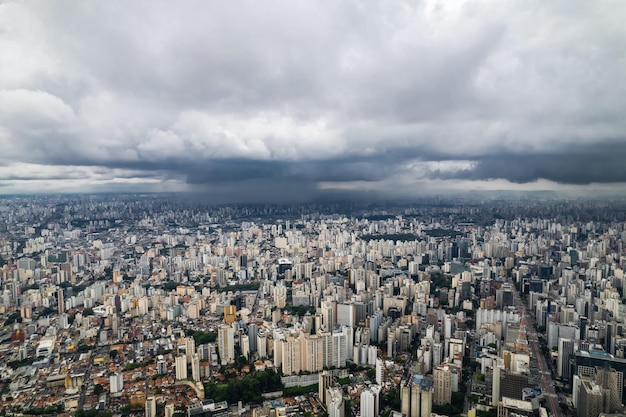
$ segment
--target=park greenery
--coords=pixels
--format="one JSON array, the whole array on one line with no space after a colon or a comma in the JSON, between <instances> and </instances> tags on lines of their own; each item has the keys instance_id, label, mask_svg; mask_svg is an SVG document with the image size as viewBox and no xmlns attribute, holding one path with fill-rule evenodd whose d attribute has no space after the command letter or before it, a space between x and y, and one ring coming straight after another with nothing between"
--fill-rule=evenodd
<instances>
[{"instance_id":1,"label":"park greenery","mask_svg":"<svg viewBox=\"0 0 626 417\"><path fill-rule=\"evenodd\" d=\"M265 370L252 373L240 378L235 378L229 379L227 383L221 384L208 383L204 385L206 398L210 398L217 402L222 401L226 401L229 403L235 403L240 400L246 403L260 403L263 399L261 394L264 392L270 392L279 391L283 388L281 379L279 374L271 370Z\"/></svg>"}]
</instances>

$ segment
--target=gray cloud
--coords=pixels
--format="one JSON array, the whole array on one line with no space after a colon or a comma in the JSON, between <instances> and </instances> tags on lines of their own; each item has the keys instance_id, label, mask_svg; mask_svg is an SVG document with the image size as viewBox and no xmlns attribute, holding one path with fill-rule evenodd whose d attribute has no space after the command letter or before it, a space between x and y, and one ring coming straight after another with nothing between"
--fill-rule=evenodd
<instances>
[{"instance_id":1,"label":"gray cloud","mask_svg":"<svg viewBox=\"0 0 626 417\"><path fill-rule=\"evenodd\" d=\"M486 156L477 160L471 168L445 173L434 170L431 174L432 178L485 180L502 178L515 183L524 183L536 181L542 179L565 184L585 185L593 183L619 183L626 182L626 143L619 141L613 142L580 146L555 152L540 154L513 154L509 153Z\"/></svg>"},{"instance_id":2,"label":"gray cloud","mask_svg":"<svg viewBox=\"0 0 626 417\"><path fill-rule=\"evenodd\" d=\"M626 176L620 162L625 144L626 83L621 82L626 65L618 51L626 50L626 30L620 18L626 7L621 1L598 5L571 1L504 2L472 0L463 3L430 0L419 2L277 2L270 6L254 2L93 2L68 8L55 1L2 3L0 14L0 166L20 165L0 180L28 181L73 179L87 191L98 181L161 181L166 188L204 189L230 196L241 194L254 195L277 188L300 190L302 195L313 196L321 183L350 189L350 183L393 188L395 180L409 190L431 180L468 180L480 187L482 182L499 178L520 185L542 179L564 184L626 182ZM449 161L469 161L465 164L450 166ZM84 167L73 174L66 167Z\"/></svg>"}]
</instances>

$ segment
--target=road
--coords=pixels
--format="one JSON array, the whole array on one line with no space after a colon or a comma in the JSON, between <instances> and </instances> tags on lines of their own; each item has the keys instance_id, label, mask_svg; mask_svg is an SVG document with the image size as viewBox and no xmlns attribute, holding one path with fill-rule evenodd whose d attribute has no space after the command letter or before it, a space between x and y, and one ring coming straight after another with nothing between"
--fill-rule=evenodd
<instances>
[{"instance_id":1,"label":"road","mask_svg":"<svg viewBox=\"0 0 626 417\"><path fill-rule=\"evenodd\" d=\"M519 309L526 324L528 341L533 355L537 360L541 375L540 379L542 387L543 394L546 399L547 403L550 407L551 412L553 417L563 417L563 414L559 406L555 400L558 397L552 385L553 379L552 381L550 370L546 363L545 358L539 347L537 335L531 323L531 319L528 314L525 306L520 299L517 291L514 291L515 303Z\"/></svg>"},{"instance_id":2,"label":"road","mask_svg":"<svg viewBox=\"0 0 626 417\"><path fill-rule=\"evenodd\" d=\"M469 375L467 385L467 390L465 395L464 404L463 415L467 416L469 411L470 403L470 398L472 390L473 380L473 375ZM470 345L470 351L469 356L470 360L476 360L476 345L477 341L475 336L469 336L468 338Z\"/></svg>"},{"instance_id":3,"label":"road","mask_svg":"<svg viewBox=\"0 0 626 417\"><path fill-rule=\"evenodd\" d=\"M96 358L98 350L98 343L100 335L103 325L103 320L99 327L95 340L94 348L90 352L89 364L85 373L83 384L80 395L77 410L83 410L85 400L88 387L91 383L91 378L90 380L91 373L94 363L94 359Z\"/></svg>"}]
</instances>

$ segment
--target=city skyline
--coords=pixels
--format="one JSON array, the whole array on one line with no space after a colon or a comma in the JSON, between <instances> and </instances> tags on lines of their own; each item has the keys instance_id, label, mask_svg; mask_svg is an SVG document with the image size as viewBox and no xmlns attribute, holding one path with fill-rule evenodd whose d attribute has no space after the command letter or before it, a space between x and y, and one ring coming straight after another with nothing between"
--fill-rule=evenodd
<instances>
[{"instance_id":1,"label":"city skyline","mask_svg":"<svg viewBox=\"0 0 626 417\"><path fill-rule=\"evenodd\" d=\"M626 87L620 82L626 66L620 52L626 45L626 30L621 21L624 3L466 1L461 3L429 1L396 3L370 2L320 3L316 2L230 3L107 2L66 5L53 1L0 4L0 159L0 194L67 192L191 192L222 202L308 201L335 194L367 199L478 190L589 192L623 193L626 180L623 107Z\"/></svg>"}]
</instances>

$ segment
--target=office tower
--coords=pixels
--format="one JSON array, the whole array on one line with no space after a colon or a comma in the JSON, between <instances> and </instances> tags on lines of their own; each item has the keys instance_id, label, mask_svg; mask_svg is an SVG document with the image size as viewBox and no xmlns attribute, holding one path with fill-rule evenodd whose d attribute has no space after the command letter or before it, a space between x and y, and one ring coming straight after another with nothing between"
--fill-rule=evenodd
<instances>
[{"instance_id":1,"label":"office tower","mask_svg":"<svg viewBox=\"0 0 626 417\"><path fill-rule=\"evenodd\" d=\"M596 417L602 412L603 401L602 388L593 381L583 378L580 383L578 391L578 404L575 405L579 416Z\"/></svg>"},{"instance_id":2,"label":"office tower","mask_svg":"<svg viewBox=\"0 0 626 417\"><path fill-rule=\"evenodd\" d=\"M175 408L174 404L166 404L165 409L165 417L173 417L175 412Z\"/></svg>"},{"instance_id":3,"label":"office tower","mask_svg":"<svg viewBox=\"0 0 626 417\"><path fill-rule=\"evenodd\" d=\"M521 400L523 397L523 389L529 386L528 380L528 376L524 374L502 370L500 373L500 398L507 397L512 399Z\"/></svg>"},{"instance_id":4,"label":"office tower","mask_svg":"<svg viewBox=\"0 0 626 417\"><path fill-rule=\"evenodd\" d=\"M145 409L145 416L148 417L156 417L156 399L154 396L150 396L146 398Z\"/></svg>"},{"instance_id":5,"label":"office tower","mask_svg":"<svg viewBox=\"0 0 626 417\"><path fill-rule=\"evenodd\" d=\"M602 388L604 409L602 410L607 413L615 412L621 408L621 393L624 388L620 389L623 385L623 374L611 368L603 367L596 367L595 382Z\"/></svg>"},{"instance_id":6,"label":"office tower","mask_svg":"<svg viewBox=\"0 0 626 417\"><path fill-rule=\"evenodd\" d=\"M345 417L345 408L342 389L337 387L331 387L327 389L327 400L326 404L327 412L328 417Z\"/></svg>"},{"instance_id":7,"label":"office tower","mask_svg":"<svg viewBox=\"0 0 626 417\"><path fill-rule=\"evenodd\" d=\"M176 380L185 380L188 378L187 365L187 361L185 356L179 356L175 358L175 364Z\"/></svg>"},{"instance_id":8,"label":"office tower","mask_svg":"<svg viewBox=\"0 0 626 417\"><path fill-rule=\"evenodd\" d=\"M328 371L324 370L323 372L319 373L318 392L318 397L321 403L326 404L328 399L327 394L327 389L330 388L332 381L332 375Z\"/></svg>"},{"instance_id":9,"label":"office tower","mask_svg":"<svg viewBox=\"0 0 626 417\"><path fill-rule=\"evenodd\" d=\"M120 392L123 390L123 375L120 371L111 375L110 376L110 393L113 394Z\"/></svg>"},{"instance_id":10,"label":"office tower","mask_svg":"<svg viewBox=\"0 0 626 417\"><path fill-rule=\"evenodd\" d=\"M360 417L378 417L379 413L379 398L381 387L377 385L372 385L369 387L365 387L361 393L360 400Z\"/></svg>"},{"instance_id":11,"label":"office tower","mask_svg":"<svg viewBox=\"0 0 626 417\"><path fill-rule=\"evenodd\" d=\"M434 368L433 374L434 380L434 387L433 404L438 405L450 404L452 391L451 388L451 382L452 374L450 368L447 364L443 364Z\"/></svg>"},{"instance_id":12,"label":"office tower","mask_svg":"<svg viewBox=\"0 0 626 417\"><path fill-rule=\"evenodd\" d=\"M250 348L250 352L254 353L257 352L257 339L258 331L259 329L257 325L253 323L252 323L248 325L248 333Z\"/></svg>"},{"instance_id":13,"label":"office tower","mask_svg":"<svg viewBox=\"0 0 626 417\"><path fill-rule=\"evenodd\" d=\"M234 362L235 355L234 354L234 331L232 327L225 324L221 324L218 328L218 350L221 360L221 364L224 365Z\"/></svg>"},{"instance_id":14,"label":"office tower","mask_svg":"<svg viewBox=\"0 0 626 417\"><path fill-rule=\"evenodd\" d=\"M569 381L571 372L570 371L570 359L573 355L577 345L576 341L569 339L559 338L558 350L557 371L557 375L559 378L564 379Z\"/></svg>"}]
</instances>

